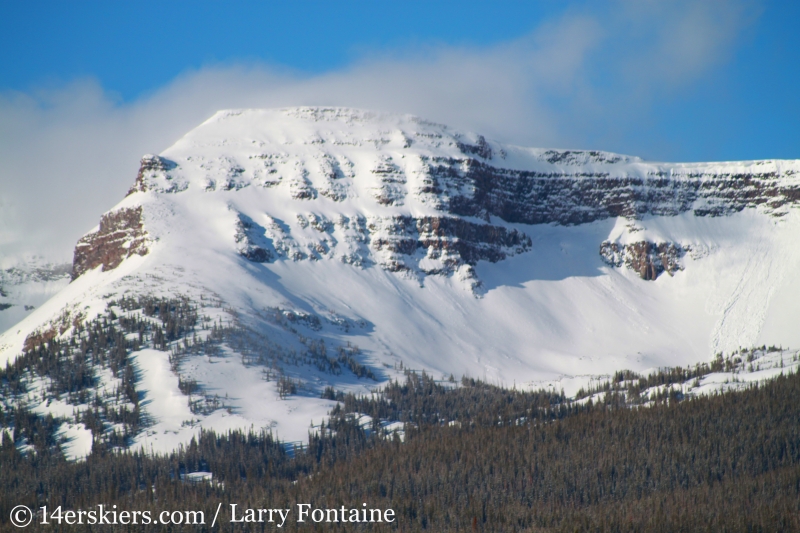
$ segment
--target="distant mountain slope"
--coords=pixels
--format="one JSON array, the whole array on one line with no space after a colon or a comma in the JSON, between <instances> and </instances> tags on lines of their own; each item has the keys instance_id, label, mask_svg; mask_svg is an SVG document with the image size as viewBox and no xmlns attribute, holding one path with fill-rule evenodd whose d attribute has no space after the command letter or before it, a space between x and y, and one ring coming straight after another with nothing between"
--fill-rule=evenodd
<instances>
[{"instance_id":1,"label":"distant mountain slope","mask_svg":"<svg viewBox=\"0 0 800 533\"><path fill-rule=\"evenodd\" d=\"M52 264L35 259L22 261L11 267L0 269L0 332L10 328L28 315L31 311L45 302L69 283L71 276L72 268L71 264Z\"/></svg>"},{"instance_id":2,"label":"distant mountain slope","mask_svg":"<svg viewBox=\"0 0 800 533\"><path fill-rule=\"evenodd\" d=\"M690 364L744 346L767 344L800 347L800 282L794 274L800 266L800 161L658 164L606 152L548 150L506 146L413 117L337 108L293 108L289 109L221 111L158 156L145 156L129 193L75 247L72 284L0 337L0 363L43 345L80 338L69 350L87 357L117 342L126 349L140 398L128 398L147 419L133 441L168 448L190 437L200 427L274 427L283 438L303 439L310 420L322 418L331 404L324 389L368 391L410 367L446 376L469 375L508 385L573 387L582 375ZM129 379L100 357L85 388L107 399ZM68 397L41 407L42 412L87 408L88 398ZM45 390L50 384L30 378L28 390ZM108 344L90 335L108 330Z\"/></svg>"}]
</instances>

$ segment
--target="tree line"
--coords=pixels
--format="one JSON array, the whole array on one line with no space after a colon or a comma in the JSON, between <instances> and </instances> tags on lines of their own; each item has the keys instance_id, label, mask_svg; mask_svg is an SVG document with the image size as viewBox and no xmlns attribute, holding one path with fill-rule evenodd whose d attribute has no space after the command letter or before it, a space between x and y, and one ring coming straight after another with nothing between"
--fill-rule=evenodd
<instances>
[{"instance_id":1,"label":"tree line","mask_svg":"<svg viewBox=\"0 0 800 533\"><path fill-rule=\"evenodd\" d=\"M143 452L116 452L101 447L82 462L68 462L46 441L35 453L22 454L7 440L0 442L0 527L14 530L5 520L12 505L82 508L100 503L126 508L160 510L199 509L212 516L217 503L254 507L292 506L304 502L320 508L361 505L394 509L398 519L392 524L346 525L347 531L379 530L457 532L610 531L800 531L800 375L794 373L746 390L678 401L661 401L648 408L626 408L610 402L590 402L579 406L565 402L560 394L513 391L469 380L460 387L435 382L431 377L410 373L404 382L391 385L384 396L343 396L338 408L309 437L308 446L290 450L268 432L201 432L197 439L171 454L152 456ZM358 426L354 413L405 420L405 439ZM287 531L345 531L345 524L286 524ZM122 526L61 526L60 531L128 531ZM214 482L186 483L181 475L196 471L212 471ZM224 531L263 531L262 525L225 525ZM207 526L171 526L162 531L211 531ZM51 430L45 421L28 420L42 435Z\"/></svg>"}]
</instances>

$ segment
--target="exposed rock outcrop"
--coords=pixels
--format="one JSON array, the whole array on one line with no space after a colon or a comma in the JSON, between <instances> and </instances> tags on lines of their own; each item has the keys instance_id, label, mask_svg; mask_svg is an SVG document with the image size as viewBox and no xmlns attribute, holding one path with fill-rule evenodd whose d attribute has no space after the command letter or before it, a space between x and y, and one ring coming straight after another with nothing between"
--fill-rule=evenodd
<instances>
[{"instance_id":1,"label":"exposed rock outcrop","mask_svg":"<svg viewBox=\"0 0 800 533\"><path fill-rule=\"evenodd\" d=\"M525 233L499 226L469 222L458 217L438 216L414 216L401 215L377 217L343 216L330 220L320 214L297 214L297 227L267 216L265 226L261 226L245 215L239 213L234 238L236 249L240 255L254 262L268 262L280 257L294 261L338 258L343 262L359 266L372 263L390 271L413 271L428 274L453 274L463 266L473 266L482 260L496 262L531 249L531 239Z\"/></svg>"},{"instance_id":2,"label":"exposed rock outcrop","mask_svg":"<svg viewBox=\"0 0 800 533\"><path fill-rule=\"evenodd\" d=\"M595 169L570 173L561 171L539 172L498 168L476 159L426 158L430 184L425 192L440 194L452 191L445 206L451 214L485 218L496 216L511 223L576 225L614 217L640 218L645 215L672 216L689 211L699 216L721 216L741 211L748 207L765 206L768 210L779 215L782 206L800 204L800 187L795 180L782 180L777 172L727 173L705 173L696 171L687 175L669 175L664 172L654 172L644 177L630 175L616 176Z\"/></svg>"},{"instance_id":3,"label":"exposed rock outcrop","mask_svg":"<svg viewBox=\"0 0 800 533\"><path fill-rule=\"evenodd\" d=\"M130 208L124 208L104 214L101 218L98 230L81 238L76 245L74 253L72 279L75 279L87 271L102 265L103 271L115 269L125 259L133 255L145 256L148 252L147 243L147 235L143 227L142 206Z\"/></svg>"},{"instance_id":4,"label":"exposed rock outcrop","mask_svg":"<svg viewBox=\"0 0 800 533\"><path fill-rule=\"evenodd\" d=\"M265 236L265 228L257 224L251 219L245 215L239 213L239 218L236 224L236 231L234 239L237 245L237 250L240 255L253 262L261 263L268 262L273 259L273 255L269 248L269 244Z\"/></svg>"},{"instance_id":5,"label":"exposed rock outcrop","mask_svg":"<svg viewBox=\"0 0 800 533\"><path fill-rule=\"evenodd\" d=\"M390 271L408 270L413 266L428 274L450 274L463 265L473 266L480 260L495 262L530 249L532 240L524 233L498 226L472 223L455 217L424 216L420 217L396 216L370 221L368 228L374 233L369 246L376 252L386 252L380 264Z\"/></svg>"},{"instance_id":6,"label":"exposed rock outcrop","mask_svg":"<svg viewBox=\"0 0 800 533\"><path fill-rule=\"evenodd\" d=\"M466 155L476 155L486 160L491 160L493 157L493 150L482 135L478 135L476 144L473 144L458 142L457 145L460 151Z\"/></svg>"},{"instance_id":7,"label":"exposed rock outcrop","mask_svg":"<svg viewBox=\"0 0 800 533\"><path fill-rule=\"evenodd\" d=\"M138 172L137 177L133 185L129 190L126 196L138 192L144 192L149 190L147 178L156 173L164 173L176 166L174 162L168 160L156 155L148 154L143 156L140 162L140 168Z\"/></svg>"},{"instance_id":8,"label":"exposed rock outcrop","mask_svg":"<svg viewBox=\"0 0 800 533\"><path fill-rule=\"evenodd\" d=\"M403 205L403 200L405 196L404 186L406 182L406 177L402 170L392 161L391 157L383 157L371 171L380 181L380 185L373 191L373 195L379 204L388 206L397 205Z\"/></svg>"},{"instance_id":9,"label":"exposed rock outcrop","mask_svg":"<svg viewBox=\"0 0 800 533\"><path fill-rule=\"evenodd\" d=\"M486 224L477 224L453 217L436 217L428 216L415 219L419 246L427 251L429 257L436 253L457 254L464 263L474 266L480 260L495 262L505 259L509 255L528 251L531 246L531 238L524 234L513 229L509 230L503 227Z\"/></svg>"},{"instance_id":10,"label":"exposed rock outcrop","mask_svg":"<svg viewBox=\"0 0 800 533\"><path fill-rule=\"evenodd\" d=\"M668 242L657 243L646 241L640 241L622 245L615 242L604 241L600 247L600 255L607 264L616 267L624 265L638 273L643 280L655 280L661 273L665 272L672 276L677 270L683 270L681 260L690 247Z\"/></svg>"},{"instance_id":11,"label":"exposed rock outcrop","mask_svg":"<svg viewBox=\"0 0 800 533\"><path fill-rule=\"evenodd\" d=\"M27 352L63 334L69 329L79 326L86 317L82 312L66 309L56 318L36 329L26 336L23 347L23 351Z\"/></svg>"}]
</instances>

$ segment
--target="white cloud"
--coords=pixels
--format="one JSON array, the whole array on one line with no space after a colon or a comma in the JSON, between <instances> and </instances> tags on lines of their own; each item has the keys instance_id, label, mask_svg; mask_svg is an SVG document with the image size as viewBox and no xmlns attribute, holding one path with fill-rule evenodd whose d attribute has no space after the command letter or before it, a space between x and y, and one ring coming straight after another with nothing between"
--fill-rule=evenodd
<instances>
[{"instance_id":1,"label":"white cloud","mask_svg":"<svg viewBox=\"0 0 800 533\"><path fill-rule=\"evenodd\" d=\"M217 65L182 74L171 83L134 102L121 102L93 80L80 80L62 87L28 94L0 93L0 261L34 252L53 258L69 258L74 241L96 224L100 214L120 200L135 176L141 154L161 151L220 108L308 105L339 105L412 113L459 128L473 130L504 141L528 145L618 149L597 144L643 126L649 108L659 97L694 82L727 57L754 12L747 3L675 1L620 0L615 4L572 10L518 40L486 48L426 47L365 57L345 69L309 77L262 65Z\"/></svg>"}]
</instances>

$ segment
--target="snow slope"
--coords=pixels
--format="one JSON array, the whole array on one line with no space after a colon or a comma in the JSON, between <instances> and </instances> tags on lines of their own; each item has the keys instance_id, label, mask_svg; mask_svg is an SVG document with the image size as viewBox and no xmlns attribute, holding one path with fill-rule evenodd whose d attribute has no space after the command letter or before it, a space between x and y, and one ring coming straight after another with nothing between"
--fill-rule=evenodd
<instances>
[{"instance_id":1,"label":"snow slope","mask_svg":"<svg viewBox=\"0 0 800 533\"><path fill-rule=\"evenodd\" d=\"M304 385L299 393L282 399L276 384L229 346L217 357L190 357L173 373L166 352L147 348L131 355L142 374L138 384L154 424L136 440L142 446L165 450L189 439L200 428L269 427L286 440L304 440L310 423L324 417L332 402L318 398L324 387L366 392L402 374L401 368L424 369L436 376L467 375L500 384L533 387L626 369L637 371L709 360L713 355L759 344L800 347L800 330L793 322L800 312L800 233L798 161L668 164L600 152L557 151L505 146L412 117L335 108L221 111L158 156L146 156L131 191L76 248L75 281L0 337L0 365L17 357L29 335L69 312L86 320L105 310L108 301L136 294L185 296L194 301L216 300L212 319L234 323L287 350L308 351L310 340L323 340L330 353L338 347L358 346L357 357L377 379L326 373L304 365L281 370ZM198 416L178 387L178 375L197 382L223 400L223 407Z\"/></svg>"}]
</instances>

